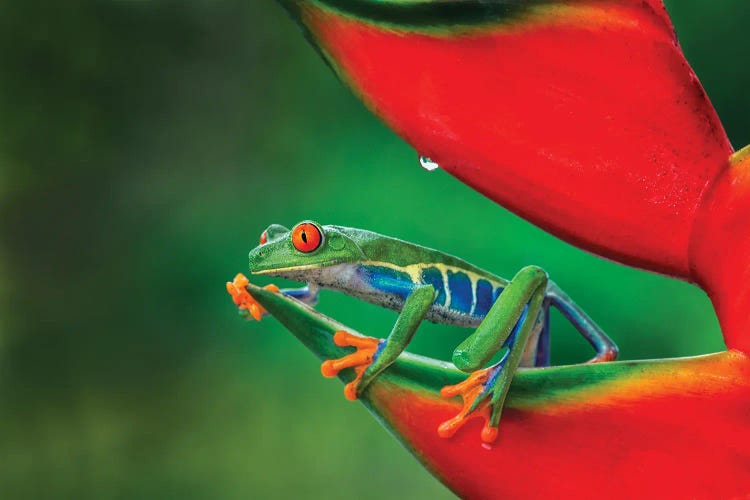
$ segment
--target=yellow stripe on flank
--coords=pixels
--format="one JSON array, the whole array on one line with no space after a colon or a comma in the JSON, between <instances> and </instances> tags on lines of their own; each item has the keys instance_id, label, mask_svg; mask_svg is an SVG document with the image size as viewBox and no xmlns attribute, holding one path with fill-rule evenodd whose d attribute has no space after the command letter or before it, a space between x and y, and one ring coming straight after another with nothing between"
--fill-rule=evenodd
<instances>
[{"instance_id":1,"label":"yellow stripe on flank","mask_svg":"<svg viewBox=\"0 0 750 500\"><path fill-rule=\"evenodd\" d=\"M451 304L451 298L452 296L448 281L448 271L446 266L436 266L440 272L442 277L443 283L443 288L445 292L446 298L444 307L450 308Z\"/></svg>"}]
</instances>

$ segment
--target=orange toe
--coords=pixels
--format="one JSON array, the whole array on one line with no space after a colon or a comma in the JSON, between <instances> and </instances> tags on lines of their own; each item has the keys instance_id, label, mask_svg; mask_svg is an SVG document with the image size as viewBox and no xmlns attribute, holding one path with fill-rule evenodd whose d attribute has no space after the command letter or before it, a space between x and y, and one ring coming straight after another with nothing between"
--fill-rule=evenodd
<instances>
[{"instance_id":1,"label":"orange toe","mask_svg":"<svg viewBox=\"0 0 750 500\"><path fill-rule=\"evenodd\" d=\"M324 376L329 378L337 376L341 370L348 368L353 368L355 372L356 376L354 380L346 385L344 389L345 397L350 400L356 400L358 397L358 387L367 368L373 363L375 356L383 341L379 339L354 335L344 331L339 331L334 334L333 340L336 345L342 347L355 347L356 351L338 359L325 361L321 366L321 372Z\"/></svg>"},{"instance_id":2,"label":"orange toe","mask_svg":"<svg viewBox=\"0 0 750 500\"><path fill-rule=\"evenodd\" d=\"M448 399L459 395L463 402L461 411L454 417L442 423L438 428L438 435L442 438L451 438L468 421L476 416L485 419L485 426L482 431L481 438L484 443L491 444L498 438L498 428L490 426L491 406L487 400L483 401L473 410L471 410L478 398L486 396L485 389L485 384L489 378L492 368L475 371L464 381L458 384L444 387L440 390L441 397Z\"/></svg>"},{"instance_id":3,"label":"orange toe","mask_svg":"<svg viewBox=\"0 0 750 500\"><path fill-rule=\"evenodd\" d=\"M247 310L255 320L260 321L267 312L247 290L247 286L249 285L249 281L247 277L241 273L237 274L232 282L227 282L226 287L228 292L231 296L234 303L242 310ZM279 288L274 285L268 285L263 288L275 293L279 292Z\"/></svg>"}]
</instances>

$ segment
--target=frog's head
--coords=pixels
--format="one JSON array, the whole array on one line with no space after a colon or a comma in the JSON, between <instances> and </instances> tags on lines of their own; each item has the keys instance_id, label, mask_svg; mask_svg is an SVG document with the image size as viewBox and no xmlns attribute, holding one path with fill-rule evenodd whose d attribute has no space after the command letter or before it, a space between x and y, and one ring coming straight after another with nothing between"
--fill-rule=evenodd
<instances>
[{"instance_id":1,"label":"frog's head","mask_svg":"<svg viewBox=\"0 0 750 500\"><path fill-rule=\"evenodd\" d=\"M337 226L323 226L311 221L302 221L291 230L279 225L271 225L261 234L260 245L252 250L249 255L249 265L251 273L282 277L306 282L318 270L345 263L361 261L366 257L351 233Z\"/></svg>"}]
</instances>

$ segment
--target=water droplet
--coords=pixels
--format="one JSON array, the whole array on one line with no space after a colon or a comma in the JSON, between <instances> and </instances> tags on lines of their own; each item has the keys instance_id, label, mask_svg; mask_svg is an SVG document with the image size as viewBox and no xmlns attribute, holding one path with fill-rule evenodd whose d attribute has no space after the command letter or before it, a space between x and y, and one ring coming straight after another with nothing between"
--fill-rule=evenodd
<instances>
[{"instance_id":1,"label":"water droplet","mask_svg":"<svg viewBox=\"0 0 750 500\"><path fill-rule=\"evenodd\" d=\"M433 161L428 157L424 156L420 156L419 160L421 167L427 171L434 171L440 168L439 164Z\"/></svg>"}]
</instances>

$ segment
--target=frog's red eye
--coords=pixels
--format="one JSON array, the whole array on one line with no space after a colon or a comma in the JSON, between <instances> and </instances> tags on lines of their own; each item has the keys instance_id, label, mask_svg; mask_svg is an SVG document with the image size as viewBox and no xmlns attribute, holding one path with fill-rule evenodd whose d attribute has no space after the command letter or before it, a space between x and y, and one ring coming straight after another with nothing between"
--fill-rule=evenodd
<instances>
[{"instance_id":1,"label":"frog's red eye","mask_svg":"<svg viewBox=\"0 0 750 500\"><path fill-rule=\"evenodd\" d=\"M260 237L260 245L264 245L267 243L268 239L267 231L263 231L263 232Z\"/></svg>"},{"instance_id":2,"label":"frog's red eye","mask_svg":"<svg viewBox=\"0 0 750 500\"><path fill-rule=\"evenodd\" d=\"M295 248L301 252L308 253L315 251L321 245L323 237L319 227L311 223L299 223L292 231L292 242Z\"/></svg>"}]
</instances>

